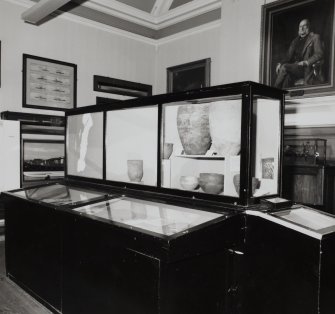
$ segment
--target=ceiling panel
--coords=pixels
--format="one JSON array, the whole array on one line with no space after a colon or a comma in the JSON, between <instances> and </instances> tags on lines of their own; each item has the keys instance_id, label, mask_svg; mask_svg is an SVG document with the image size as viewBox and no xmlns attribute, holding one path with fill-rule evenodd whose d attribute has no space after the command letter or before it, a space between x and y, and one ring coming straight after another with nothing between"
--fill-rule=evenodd
<instances>
[{"instance_id":1,"label":"ceiling panel","mask_svg":"<svg viewBox=\"0 0 335 314\"><path fill-rule=\"evenodd\" d=\"M117 0L117 1L122 3L136 8L137 9L150 13L156 1L154 0Z\"/></svg>"},{"instance_id":2,"label":"ceiling panel","mask_svg":"<svg viewBox=\"0 0 335 314\"><path fill-rule=\"evenodd\" d=\"M170 5L170 9L173 9L180 6L190 2L192 2L192 0L174 0L171 6Z\"/></svg>"}]
</instances>

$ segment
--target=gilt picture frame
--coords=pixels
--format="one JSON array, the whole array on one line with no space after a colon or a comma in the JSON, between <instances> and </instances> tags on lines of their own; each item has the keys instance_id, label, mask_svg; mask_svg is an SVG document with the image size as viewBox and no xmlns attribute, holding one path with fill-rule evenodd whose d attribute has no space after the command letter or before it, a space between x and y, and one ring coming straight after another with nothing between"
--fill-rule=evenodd
<instances>
[{"instance_id":1,"label":"gilt picture frame","mask_svg":"<svg viewBox=\"0 0 335 314\"><path fill-rule=\"evenodd\" d=\"M77 65L70 63L55 60L24 54L23 55L23 107L44 109L65 111L76 107L77 74Z\"/></svg>"},{"instance_id":2,"label":"gilt picture frame","mask_svg":"<svg viewBox=\"0 0 335 314\"><path fill-rule=\"evenodd\" d=\"M335 26L334 15L334 4L335 0L282 0L263 5L262 10L261 45L260 68L260 81L264 84L284 89L288 91L288 99L292 98L311 97L335 94L334 34ZM307 77L307 71L304 69L305 76L299 79L292 77L290 81L282 87L278 86L278 65L282 64L288 60L293 47L293 43L299 39L298 34L299 24L304 20L309 20L309 29L310 35L319 40L319 44L322 49L322 56L318 58L318 61L310 65L310 76ZM303 55L307 46L315 44L307 40L306 45L303 49L302 53ZM290 63L299 62L290 60Z\"/></svg>"},{"instance_id":3,"label":"gilt picture frame","mask_svg":"<svg viewBox=\"0 0 335 314\"><path fill-rule=\"evenodd\" d=\"M167 68L167 92L169 93L189 90L201 88L210 86L210 72L211 58L207 58L205 59L199 60Z\"/></svg>"}]
</instances>

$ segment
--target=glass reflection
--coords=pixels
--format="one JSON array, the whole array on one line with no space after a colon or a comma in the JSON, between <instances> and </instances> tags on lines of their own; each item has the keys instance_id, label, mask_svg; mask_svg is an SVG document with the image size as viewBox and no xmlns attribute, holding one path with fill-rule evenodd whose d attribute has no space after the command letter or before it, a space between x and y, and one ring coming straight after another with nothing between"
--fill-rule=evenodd
<instances>
[{"instance_id":1,"label":"glass reflection","mask_svg":"<svg viewBox=\"0 0 335 314\"><path fill-rule=\"evenodd\" d=\"M84 189L76 187L70 187L65 185L59 184L53 184L55 185L50 185L27 189L12 193L15 195L27 199L42 202L59 206L64 205L68 205L80 202L84 202L100 197L107 196L107 194L99 192L94 192Z\"/></svg>"},{"instance_id":2,"label":"glass reflection","mask_svg":"<svg viewBox=\"0 0 335 314\"><path fill-rule=\"evenodd\" d=\"M179 232L181 232L193 227L223 216L224 215L209 212L159 203L139 200L125 197L82 207L75 209L77 211L116 222L123 223L130 226L157 233L169 236Z\"/></svg>"}]
</instances>

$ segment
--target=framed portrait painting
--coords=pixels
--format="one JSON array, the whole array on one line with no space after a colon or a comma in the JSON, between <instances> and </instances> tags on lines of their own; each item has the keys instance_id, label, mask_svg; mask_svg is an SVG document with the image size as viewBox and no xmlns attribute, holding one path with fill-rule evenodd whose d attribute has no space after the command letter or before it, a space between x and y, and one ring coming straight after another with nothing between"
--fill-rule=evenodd
<instances>
[{"instance_id":1,"label":"framed portrait painting","mask_svg":"<svg viewBox=\"0 0 335 314\"><path fill-rule=\"evenodd\" d=\"M36 108L54 110L64 110L71 109L76 107L76 95L77 67L75 64L38 57L25 54L23 56L23 107Z\"/></svg>"},{"instance_id":2,"label":"framed portrait painting","mask_svg":"<svg viewBox=\"0 0 335 314\"><path fill-rule=\"evenodd\" d=\"M184 91L188 90L201 88L210 86L210 70L211 58L206 58L208 59L204 59L192 62L171 67L167 68L167 92L175 92Z\"/></svg>"},{"instance_id":3,"label":"framed portrait painting","mask_svg":"<svg viewBox=\"0 0 335 314\"><path fill-rule=\"evenodd\" d=\"M262 7L261 52L261 65L260 72L261 82L268 85L287 90L289 98L309 97L335 94L334 73L334 5L335 0L283 0L270 3Z\"/></svg>"}]
</instances>

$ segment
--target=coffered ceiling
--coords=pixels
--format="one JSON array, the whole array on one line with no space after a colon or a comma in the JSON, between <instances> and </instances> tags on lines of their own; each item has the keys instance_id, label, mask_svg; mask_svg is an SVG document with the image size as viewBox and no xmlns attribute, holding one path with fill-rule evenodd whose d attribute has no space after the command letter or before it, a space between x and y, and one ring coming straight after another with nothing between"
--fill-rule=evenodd
<instances>
[{"instance_id":1,"label":"coffered ceiling","mask_svg":"<svg viewBox=\"0 0 335 314\"><path fill-rule=\"evenodd\" d=\"M97 22L145 37L155 39L159 39L196 27L209 23L220 20L221 16L221 0L71 0L31 0L31 8L27 10L28 14L31 10L44 13L45 17L33 23L39 25L43 23L47 23L51 13L52 18L56 18L64 12ZM24 11L22 18L27 21L31 22L26 16ZM59 3L57 8L55 8L57 2Z\"/></svg>"}]
</instances>

